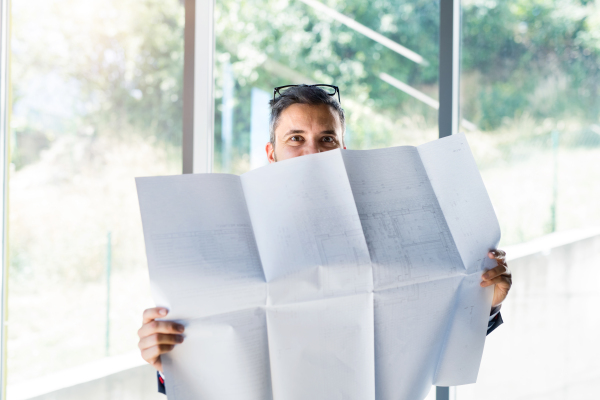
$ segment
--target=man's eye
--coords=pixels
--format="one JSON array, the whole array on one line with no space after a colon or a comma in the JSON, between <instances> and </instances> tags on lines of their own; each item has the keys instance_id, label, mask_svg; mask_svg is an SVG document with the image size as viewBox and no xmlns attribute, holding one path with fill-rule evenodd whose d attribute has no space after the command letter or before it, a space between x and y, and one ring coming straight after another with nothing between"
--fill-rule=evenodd
<instances>
[{"instance_id":1,"label":"man's eye","mask_svg":"<svg viewBox=\"0 0 600 400\"><path fill-rule=\"evenodd\" d=\"M302 137L300 136L292 136L291 139L291 141L301 141L302 139Z\"/></svg>"},{"instance_id":2,"label":"man's eye","mask_svg":"<svg viewBox=\"0 0 600 400\"><path fill-rule=\"evenodd\" d=\"M331 136L326 136L322 138L323 141L329 143L335 143L335 139Z\"/></svg>"}]
</instances>

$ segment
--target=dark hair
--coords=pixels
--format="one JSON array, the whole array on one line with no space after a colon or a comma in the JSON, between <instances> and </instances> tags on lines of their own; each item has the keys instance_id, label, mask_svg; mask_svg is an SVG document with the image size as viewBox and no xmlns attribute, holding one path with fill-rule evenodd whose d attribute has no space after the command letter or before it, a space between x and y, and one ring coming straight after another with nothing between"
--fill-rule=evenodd
<instances>
[{"instance_id":1,"label":"dark hair","mask_svg":"<svg viewBox=\"0 0 600 400\"><path fill-rule=\"evenodd\" d=\"M288 88L278 97L269 101L271 109L270 120L270 141L273 147L275 147L275 130L279 121L280 116L285 109L294 104L299 104L318 105L325 104L331 107L338 112L342 128L342 142L345 129L345 120L344 111L335 97L330 95L324 90L318 87L303 84Z\"/></svg>"}]
</instances>

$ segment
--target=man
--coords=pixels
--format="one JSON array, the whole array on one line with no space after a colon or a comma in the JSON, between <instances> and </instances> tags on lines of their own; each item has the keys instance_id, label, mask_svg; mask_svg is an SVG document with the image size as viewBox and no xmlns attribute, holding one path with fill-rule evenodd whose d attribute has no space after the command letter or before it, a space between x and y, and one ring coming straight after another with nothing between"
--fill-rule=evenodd
<instances>
[{"instance_id":1,"label":"man","mask_svg":"<svg viewBox=\"0 0 600 400\"><path fill-rule=\"evenodd\" d=\"M344 142L345 118L343 110L335 97L339 98L338 87L326 85L292 85L275 89L274 98L271 102L270 141L266 146L266 151L269 162L271 163L309 154L319 153L340 148L346 149ZM167 316L169 310L162 308L152 308L144 311L143 324L138 333L140 338L139 345L143 359L162 373L161 355L170 351L178 344L183 342L184 327L173 322L155 320ZM497 266L482 275L481 287L495 285L488 329L488 334L502 323L499 308L511 287L511 275L505 260L505 253L501 250L493 250L488 253L488 257L497 261ZM164 380L159 374L159 391L164 392Z\"/></svg>"}]
</instances>

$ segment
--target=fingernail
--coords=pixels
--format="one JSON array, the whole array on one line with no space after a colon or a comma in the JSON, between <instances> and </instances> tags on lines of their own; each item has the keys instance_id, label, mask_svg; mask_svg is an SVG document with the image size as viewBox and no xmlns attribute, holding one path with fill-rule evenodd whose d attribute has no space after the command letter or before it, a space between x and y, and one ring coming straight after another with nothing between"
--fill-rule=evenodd
<instances>
[{"instance_id":1,"label":"fingernail","mask_svg":"<svg viewBox=\"0 0 600 400\"><path fill-rule=\"evenodd\" d=\"M480 286L484 286L484 282L482 282L481 281Z\"/></svg>"},{"instance_id":2,"label":"fingernail","mask_svg":"<svg viewBox=\"0 0 600 400\"><path fill-rule=\"evenodd\" d=\"M489 277L487 273L486 273L482 275L483 280L484 279L488 279L488 277Z\"/></svg>"},{"instance_id":3,"label":"fingernail","mask_svg":"<svg viewBox=\"0 0 600 400\"><path fill-rule=\"evenodd\" d=\"M161 309L160 311L159 309L159 314L163 316L167 315L168 311L165 309Z\"/></svg>"},{"instance_id":4,"label":"fingernail","mask_svg":"<svg viewBox=\"0 0 600 400\"><path fill-rule=\"evenodd\" d=\"M177 325L176 330L179 332L183 332L185 328L183 328L185 327L181 325Z\"/></svg>"},{"instance_id":5,"label":"fingernail","mask_svg":"<svg viewBox=\"0 0 600 400\"><path fill-rule=\"evenodd\" d=\"M176 341L178 343L182 343L184 341L184 337L182 336L177 336Z\"/></svg>"}]
</instances>

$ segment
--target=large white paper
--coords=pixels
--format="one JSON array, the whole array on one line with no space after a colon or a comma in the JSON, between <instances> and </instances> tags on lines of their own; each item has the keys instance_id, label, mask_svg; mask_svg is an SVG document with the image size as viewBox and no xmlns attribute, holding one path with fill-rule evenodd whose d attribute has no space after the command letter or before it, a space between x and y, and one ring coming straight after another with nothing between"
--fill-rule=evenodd
<instances>
[{"instance_id":1,"label":"large white paper","mask_svg":"<svg viewBox=\"0 0 600 400\"><path fill-rule=\"evenodd\" d=\"M481 270L493 264L486 253L497 245L501 235L496 217L464 135L457 135L416 147L409 146L367 151L335 151L278 162L243 175L205 174L137 179L152 289L157 305L170 307L170 316L186 325L186 341L164 357L167 392L171 399L222 399L329 400L334 399L423 400L432 385L448 386L475 383L484 343L493 289L479 287Z\"/></svg>"},{"instance_id":2,"label":"large white paper","mask_svg":"<svg viewBox=\"0 0 600 400\"><path fill-rule=\"evenodd\" d=\"M372 292L372 275L369 252L365 240L349 181L340 151L300 157L254 170L241 176L242 183L268 286L268 305L274 305L363 292Z\"/></svg>"},{"instance_id":3,"label":"large white paper","mask_svg":"<svg viewBox=\"0 0 600 400\"><path fill-rule=\"evenodd\" d=\"M239 176L232 175L199 174L136 179L144 232L152 292L155 302L170 309L170 319L188 319L265 305L267 288Z\"/></svg>"}]
</instances>

